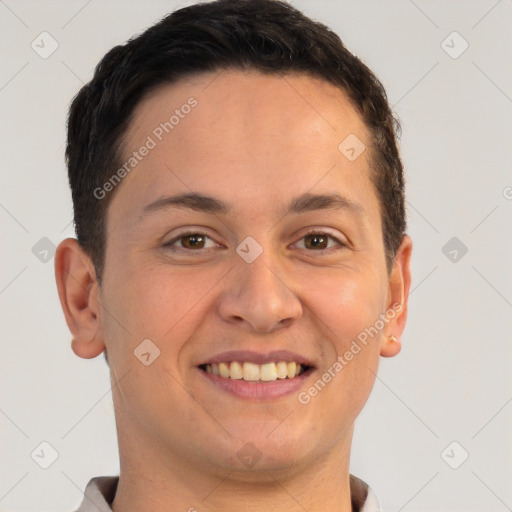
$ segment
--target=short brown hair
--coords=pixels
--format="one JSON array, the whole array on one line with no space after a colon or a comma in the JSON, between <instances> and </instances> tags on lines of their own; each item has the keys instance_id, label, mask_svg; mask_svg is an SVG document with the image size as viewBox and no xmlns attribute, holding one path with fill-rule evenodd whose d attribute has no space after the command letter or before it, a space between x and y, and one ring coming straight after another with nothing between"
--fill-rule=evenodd
<instances>
[{"instance_id":1,"label":"short brown hair","mask_svg":"<svg viewBox=\"0 0 512 512\"><path fill-rule=\"evenodd\" d=\"M300 72L325 80L344 90L363 119L371 134L369 145L373 182L379 197L388 272L391 266L406 229L403 169L397 146L399 125L392 113L382 84L363 62L346 49L339 37L326 26L312 20L285 2L274 0L219 0L197 4L177 10L125 44L111 49L97 65L93 79L82 88L74 99L69 112L66 157L74 207L74 221L78 242L91 257L100 283L104 265L106 238L106 211L118 187L101 200L96 198L94 191L101 187L121 164L120 141L127 130L135 108L146 94L159 85L175 82L189 74L228 68L258 70L264 73Z\"/></svg>"}]
</instances>

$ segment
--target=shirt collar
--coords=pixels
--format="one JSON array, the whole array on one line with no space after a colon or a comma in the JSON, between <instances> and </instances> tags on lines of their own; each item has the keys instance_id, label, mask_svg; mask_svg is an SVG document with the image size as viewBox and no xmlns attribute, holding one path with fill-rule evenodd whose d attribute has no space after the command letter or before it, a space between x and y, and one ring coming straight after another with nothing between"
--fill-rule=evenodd
<instances>
[{"instance_id":1,"label":"shirt collar","mask_svg":"<svg viewBox=\"0 0 512 512\"><path fill-rule=\"evenodd\" d=\"M115 476L102 476L91 479L87 485L82 503L76 512L113 512L110 506L114 499L117 488L119 477ZM352 506L353 512L382 512L376 496L370 487L362 480L350 474L350 483Z\"/></svg>"}]
</instances>

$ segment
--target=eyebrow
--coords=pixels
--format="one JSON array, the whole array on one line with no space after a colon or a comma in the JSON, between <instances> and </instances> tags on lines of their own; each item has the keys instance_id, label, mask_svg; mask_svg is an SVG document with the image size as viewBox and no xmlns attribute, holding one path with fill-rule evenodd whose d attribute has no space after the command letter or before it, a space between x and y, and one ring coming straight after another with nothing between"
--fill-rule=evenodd
<instances>
[{"instance_id":1,"label":"eyebrow","mask_svg":"<svg viewBox=\"0 0 512 512\"><path fill-rule=\"evenodd\" d=\"M191 192L172 196L167 196L159 199L149 204L144 207L138 221L141 221L151 214L173 208L188 209L201 212L213 214L226 215L233 212L233 206L221 199L195 192ZM352 201L347 198L336 193L330 194L315 194L305 193L291 200L287 208L285 208L285 214L298 214L312 211L333 209L334 210L345 210L350 213L357 215L365 214L365 210L361 205Z\"/></svg>"}]
</instances>

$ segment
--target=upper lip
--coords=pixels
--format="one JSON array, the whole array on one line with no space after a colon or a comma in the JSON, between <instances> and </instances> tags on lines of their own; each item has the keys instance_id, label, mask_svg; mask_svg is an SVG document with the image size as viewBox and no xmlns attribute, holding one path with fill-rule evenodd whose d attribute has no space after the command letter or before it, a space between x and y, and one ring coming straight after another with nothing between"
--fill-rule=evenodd
<instances>
[{"instance_id":1,"label":"upper lip","mask_svg":"<svg viewBox=\"0 0 512 512\"><path fill-rule=\"evenodd\" d=\"M204 361L199 366L207 364L237 361L238 362L248 362L256 364L263 364L273 362L278 362L282 361L287 362L296 362L306 366L313 366L312 362L303 356L288 350L278 350L262 353L246 350L244 351L229 351L217 354Z\"/></svg>"}]
</instances>

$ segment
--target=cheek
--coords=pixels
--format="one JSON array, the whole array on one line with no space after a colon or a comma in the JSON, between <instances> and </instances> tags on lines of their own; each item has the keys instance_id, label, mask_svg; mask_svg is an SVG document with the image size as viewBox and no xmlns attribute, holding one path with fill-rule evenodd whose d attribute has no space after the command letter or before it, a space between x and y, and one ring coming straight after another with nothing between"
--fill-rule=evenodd
<instances>
[{"instance_id":1,"label":"cheek","mask_svg":"<svg viewBox=\"0 0 512 512\"><path fill-rule=\"evenodd\" d=\"M132 351L143 339L150 338L163 352L178 352L185 341L202 322L209 303L209 291L213 292L226 272L226 268L200 272L191 266L176 267L172 270L167 263L153 263L151 267L142 265L118 273L109 283L110 290L115 290L115 296L108 297L106 306L112 314L107 316L108 323L114 331L110 339L124 342L128 339L134 344Z\"/></svg>"},{"instance_id":2,"label":"cheek","mask_svg":"<svg viewBox=\"0 0 512 512\"><path fill-rule=\"evenodd\" d=\"M205 315L202 297L220 279L205 273L198 277L192 277L191 271L176 270L172 272L164 265L157 264L150 268L140 265L136 272L127 268L118 270L110 275L109 290L116 290L105 300L104 309L109 311L105 316L105 334L111 367L117 380L122 380L114 392L119 411L125 411L132 418L141 423L140 427L145 430L150 429L153 435L163 435L164 431L170 428L168 424L150 424L155 414L164 417L174 417L176 408L181 411L171 430L192 424L198 412L185 390L182 377L177 369L183 347ZM144 355L150 353L144 362Z\"/></svg>"},{"instance_id":3,"label":"cheek","mask_svg":"<svg viewBox=\"0 0 512 512\"><path fill-rule=\"evenodd\" d=\"M343 269L336 272L331 271L323 276L317 274L313 282L317 284L313 287L308 289L304 294L307 300L307 306L325 326L327 335L339 353L364 330L375 324L385 304L387 289L382 277L368 269L364 271L353 269Z\"/></svg>"},{"instance_id":4,"label":"cheek","mask_svg":"<svg viewBox=\"0 0 512 512\"><path fill-rule=\"evenodd\" d=\"M318 286L308 294L308 306L317 318L317 325L329 342L323 346L328 347L329 353L325 352L324 367L320 369L317 379L302 398L304 402L308 400L318 400L317 408L324 420L335 430L351 424L355 419L367 400L374 382L379 360L380 332L371 329L375 324L383 310L386 296L385 280L370 270L363 272L345 269L334 275L332 271L328 279L317 279Z\"/></svg>"}]
</instances>

